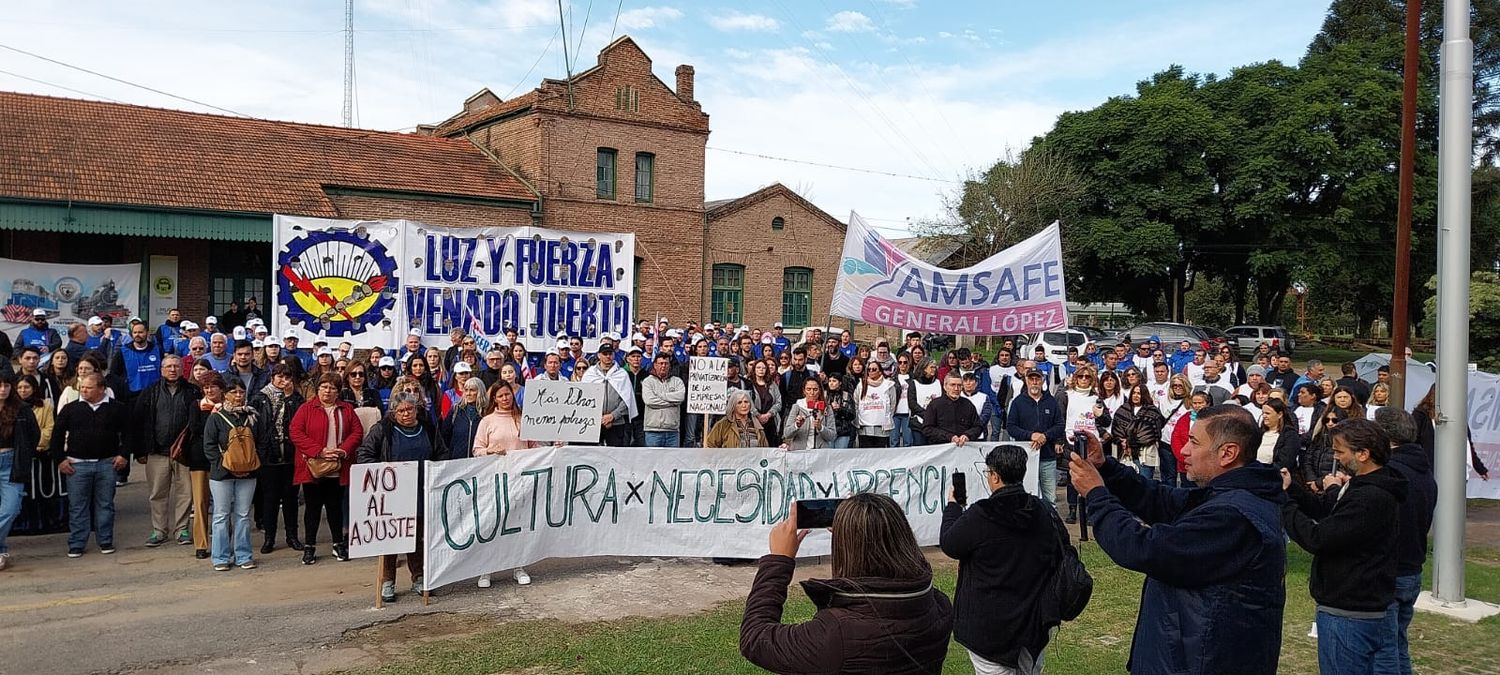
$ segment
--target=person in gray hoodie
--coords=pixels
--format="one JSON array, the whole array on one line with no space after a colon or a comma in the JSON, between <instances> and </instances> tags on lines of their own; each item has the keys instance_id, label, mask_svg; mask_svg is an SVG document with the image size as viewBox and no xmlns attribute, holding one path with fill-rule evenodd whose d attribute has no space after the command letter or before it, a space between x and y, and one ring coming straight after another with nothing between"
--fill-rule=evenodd
<instances>
[{"instance_id":1,"label":"person in gray hoodie","mask_svg":"<svg viewBox=\"0 0 1500 675\"><path fill-rule=\"evenodd\" d=\"M641 398L645 406L644 417L644 429L648 447L678 447L680 443L681 405L686 399L686 387L681 379L671 375L672 359L665 355L652 360L652 374L641 382Z\"/></svg>"}]
</instances>

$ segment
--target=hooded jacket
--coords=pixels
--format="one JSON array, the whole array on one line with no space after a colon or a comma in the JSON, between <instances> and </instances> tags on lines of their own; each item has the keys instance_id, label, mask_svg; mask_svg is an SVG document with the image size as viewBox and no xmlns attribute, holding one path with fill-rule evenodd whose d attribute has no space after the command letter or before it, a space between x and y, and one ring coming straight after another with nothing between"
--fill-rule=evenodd
<instances>
[{"instance_id":1,"label":"hooded jacket","mask_svg":"<svg viewBox=\"0 0 1500 675\"><path fill-rule=\"evenodd\" d=\"M1046 578L1062 558L1055 512L1017 484L1001 488L965 510L954 501L945 505L940 540L943 553L959 561L958 580L954 595L954 638L967 649L990 661L1016 668L1022 648L1034 659L1048 645L1048 628L1036 620L1037 603L1041 599Z\"/></svg>"},{"instance_id":2,"label":"hooded jacket","mask_svg":"<svg viewBox=\"0 0 1500 675\"><path fill-rule=\"evenodd\" d=\"M1290 538L1314 556L1309 584L1311 595L1319 606L1352 612L1384 612L1394 601L1395 591L1398 509L1407 496L1407 479L1397 471L1382 468L1366 474L1354 476L1339 490L1330 489L1320 496L1294 481L1286 491L1293 501L1282 505L1283 522Z\"/></svg>"},{"instance_id":3,"label":"hooded jacket","mask_svg":"<svg viewBox=\"0 0 1500 675\"><path fill-rule=\"evenodd\" d=\"M1432 456L1419 445L1412 443L1395 448L1387 466L1401 474L1407 481L1407 497L1398 510L1397 576L1420 575L1427 556L1428 535L1431 528L1437 497L1437 487L1432 471Z\"/></svg>"},{"instance_id":4,"label":"hooded jacket","mask_svg":"<svg viewBox=\"0 0 1500 675\"><path fill-rule=\"evenodd\" d=\"M949 636L953 626L953 609L946 595L932 586L930 574L921 579L903 580L874 578L807 580L801 586L818 610L810 621L793 625L781 624L782 614L796 562L786 556L768 555L759 560L759 569L747 600L740 630L740 653L753 664L777 673L882 673L891 674L940 673L948 651Z\"/></svg>"},{"instance_id":5,"label":"hooded jacket","mask_svg":"<svg viewBox=\"0 0 1500 675\"><path fill-rule=\"evenodd\" d=\"M1133 674L1156 673L1217 675L1271 673L1277 670L1283 625L1286 555L1279 506L1284 500L1279 471L1257 463L1227 471L1200 488L1174 488L1146 479L1111 457L1099 470L1106 484L1087 493L1088 515L1099 545L1119 566L1146 574L1128 666Z\"/></svg>"}]
</instances>

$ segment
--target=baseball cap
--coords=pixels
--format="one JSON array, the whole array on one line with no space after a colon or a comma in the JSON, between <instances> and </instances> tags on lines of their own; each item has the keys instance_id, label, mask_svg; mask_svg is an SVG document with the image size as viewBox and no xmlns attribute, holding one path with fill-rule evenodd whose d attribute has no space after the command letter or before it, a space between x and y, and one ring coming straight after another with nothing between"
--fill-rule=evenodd
<instances>
[{"instance_id":1,"label":"baseball cap","mask_svg":"<svg viewBox=\"0 0 1500 675\"><path fill-rule=\"evenodd\" d=\"M677 338L682 338L682 331L674 328L670 329L666 332L666 337Z\"/></svg>"},{"instance_id":2,"label":"baseball cap","mask_svg":"<svg viewBox=\"0 0 1500 675\"><path fill-rule=\"evenodd\" d=\"M87 321L87 326L93 326L100 325L104 323L100 317L96 316L91 316Z\"/></svg>"},{"instance_id":3,"label":"baseball cap","mask_svg":"<svg viewBox=\"0 0 1500 675\"><path fill-rule=\"evenodd\" d=\"M316 356L320 357L325 356L333 356L333 350L330 348L325 346L316 350Z\"/></svg>"},{"instance_id":4,"label":"baseball cap","mask_svg":"<svg viewBox=\"0 0 1500 675\"><path fill-rule=\"evenodd\" d=\"M423 337L423 332L418 328L413 328L408 331L409 336L419 337L419 338Z\"/></svg>"},{"instance_id":5,"label":"baseball cap","mask_svg":"<svg viewBox=\"0 0 1500 675\"><path fill-rule=\"evenodd\" d=\"M454 364L453 369L453 373L472 373L472 367L468 363L460 361Z\"/></svg>"},{"instance_id":6,"label":"baseball cap","mask_svg":"<svg viewBox=\"0 0 1500 675\"><path fill-rule=\"evenodd\" d=\"M1043 377L1042 373L1036 369L1032 369L1027 372L1025 376L1027 379L1034 377L1039 379Z\"/></svg>"},{"instance_id":7,"label":"baseball cap","mask_svg":"<svg viewBox=\"0 0 1500 675\"><path fill-rule=\"evenodd\" d=\"M35 308L32 312L32 317L44 317L48 314L44 309L40 308Z\"/></svg>"},{"instance_id":8,"label":"baseball cap","mask_svg":"<svg viewBox=\"0 0 1500 675\"><path fill-rule=\"evenodd\" d=\"M254 328L255 334L263 336L269 334L268 328L263 324L257 324Z\"/></svg>"},{"instance_id":9,"label":"baseball cap","mask_svg":"<svg viewBox=\"0 0 1500 675\"><path fill-rule=\"evenodd\" d=\"M390 356L385 356L380 359L378 363L379 367L389 367L393 368L396 366L396 362L394 358Z\"/></svg>"},{"instance_id":10,"label":"baseball cap","mask_svg":"<svg viewBox=\"0 0 1500 675\"><path fill-rule=\"evenodd\" d=\"M259 349L264 347L264 343L260 340L252 340L251 345L253 349Z\"/></svg>"},{"instance_id":11,"label":"baseball cap","mask_svg":"<svg viewBox=\"0 0 1500 675\"><path fill-rule=\"evenodd\" d=\"M246 338L246 332L243 326L238 326L234 328L233 333L234 340L242 340Z\"/></svg>"},{"instance_id":12,"label":"baseball cap","mask_svg":"<svg viewBox=\"0 0 1500 675\"><path fill-rule=\"evenodd\" d=\"M567 338L559 338L555 346L559 349L565 349L569 347L569 342Z\"/></svg>"},{"instance_id":13,"label":"baseball cap","mask_svg":"<svg viewBox=\"0 0 1500 675\"><path fill-rule=\"evenodd\" d=\"M274 345L278 343L278 338L273 335L267 334L261 337L261 342L265 345Z\"/></svg>"},{"instance_id":14,"label":"baseball cap","mask_svg":"<svg viewBox=\"0 0 1500 675\"><path fill-rule=\"evenodd\" d=\"M319 337L313 341L314 347L321 347L326 346L329 344L325 338Z\"/></svg>"},{"instance_id":15,"label":"baseball cap","mask_svg":"<svg viewBox=\"0 0 1500 675\"><path fill-rule=\"evenodd\" d=\"M644 335L640 333L635 333L631 335L631 342L641 341L645 341L646 339Z\"/></svg>"},{"instance_id":16,"label":"baseball cap","mask_svg":"<svg viewBox=\"0 0 1500 675\"><path fill-rule=\"evenodd\" d=\"M637 346L631 346L626 350L626 354L642 354L643 350Z\"/></svg>"},{"instance_id":17,"label":"baseball cap","mask_svg":"<svg viewBox=\"0 0 1500 675\"><path fill-rule=\"evenodd\" d=\"M784 328L784 326L782 322L775 322L773 326L775 328Z\"/></svg>"},{"instance_id":18,"label":"baseball cap","mask_svg":"<svg viewBox=\"0 0 1500 675\"><path fill-rule=\"evenodd\" d=\"M773 336L767 335L763 335L761 342L763 344L773 344L774 340Z\"/></svg>"},{"instance_id":19,"label":"baseball cap","mask_svg":"<svg viewBox=\"0 0 1500 675\"><path fill-rule=\"evenodd\" d=\"M288 333L283 339L284 340L296 341L300 341L300 339L296 334L292 333Z\"/></svg>"},{"instance_id":20,"label":"baseball cap","mask_svg":"<svg viewBox=\"0 0 1500 675\"><path fill-rule=\"evenodd\" d=\"M205 325L217 325L218 321L217 317L213 316L207 316L204 321Z\"/></svg>"},{"instance_id":21,"label":"baseball cap","mask_svg":"<svg viewBox=\"0 0 1500 675\"><path fill-rule=\"evenodd\" d=\"M180 326L183 331L194 330L199 330L199 326L195 323L190 321L182 321Z\"/></svg>"}]
</instances>

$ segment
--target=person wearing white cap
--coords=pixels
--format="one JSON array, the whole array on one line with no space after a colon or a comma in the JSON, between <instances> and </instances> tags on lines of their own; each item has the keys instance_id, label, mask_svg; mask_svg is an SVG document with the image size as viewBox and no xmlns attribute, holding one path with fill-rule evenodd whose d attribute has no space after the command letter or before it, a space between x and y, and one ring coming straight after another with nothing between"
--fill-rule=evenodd
<instances>
[{"instance_id":1,"label":"person wearing white cap","mask_svg":"<svg viewBox=\"0 0 1500 675\"><path fill-rule=\"evenodd\" d=\"M791 340L784 335L784 327L782 322L776 322L773 326L772 337L773 335L773 347L775 352L778 356L784 351L791 346Z\"/></svg>"},{"instance_id":2,"label":"person wearing white cap","mask_svg":"<svg viewBox=\"0 0 1500 675\"><path fill-rule=\"evenodd\" d=\"M288 332L283 338L283 355L296 357L302 364L305 372L310 371L315 363L315 356L308 351L299 349L300 337L293 332Z\"/></svg>"},{"instance_id":3,"label":"person wearing white cap","mask_svg":"<svg viewBox=\"0 0 1500 675\"><path fill-rule=\"evenodd\" d=\"M42 308L33 309L29 325L18 333L14 347L30 346L36 348L42 355L62 348L62 336L48 325L47 312Z\"/></svg>"},{"instance_id":4,"label":"person wearing white cap","mask_svg":"<svg viewBox=\"0 0 1500 675\"><path fill-rule=\"evenodd\" d=\"M118 338L111 326L98 316L91 316L87 322L88 337L85 342L85 350L96 350L103 354L107 359L112 356L118 343Z\"/></svg>"},{"instance_id":5,"label":"person wearing white cap","mask_svg":"<svg viewBox=\"0 0 1500 675\"><path fill-rule=\"evenodd\" d=\"M447 419L451 410L462 400L465 382L474 377L473 368L470 364L464 361L456 361L451 368L451 385L443 390L439 404L439 419Z\"/></svg>"},{"instance_id":6,"label":"person wearing white cap","mask_svg":"<svg viewBox=\"0 0 1500 675\"><path fill-rule=\"evenodd\" d=\"M424 354L425 350L422 344L423 333L421 329L417 328L412 328L408 331L403 350L395 357L404 363L410 354L420 357Z\"/></svg>"}]
</instances>

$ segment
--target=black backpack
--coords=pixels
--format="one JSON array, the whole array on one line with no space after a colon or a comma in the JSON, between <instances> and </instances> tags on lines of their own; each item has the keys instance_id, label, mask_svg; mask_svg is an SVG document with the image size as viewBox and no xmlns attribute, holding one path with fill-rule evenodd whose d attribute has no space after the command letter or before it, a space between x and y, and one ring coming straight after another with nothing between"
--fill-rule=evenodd
<instances>
[{"instance_id":1,"label":"black backpack","mask_svg":"<svg viewBox=\"0 0 1500 675\"><path fill-rule=\"evenodd\" d=\"M1093 580L1081 560L1076 549L1072 544L1065 526L1054 511L1051 518L1057 535L1061 555L1051 574L1045 582L1038 609L1043 626L1051 626L1076 619L1088 605L1093 589Z\"/></svg>"}]
</instances>

